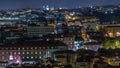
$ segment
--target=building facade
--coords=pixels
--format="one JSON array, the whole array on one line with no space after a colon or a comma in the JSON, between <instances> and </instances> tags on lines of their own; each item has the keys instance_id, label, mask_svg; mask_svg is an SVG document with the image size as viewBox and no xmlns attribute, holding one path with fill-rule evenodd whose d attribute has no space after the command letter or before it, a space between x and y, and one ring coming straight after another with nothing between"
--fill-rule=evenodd
<instances>
[{"instance_id":1,"label":"building facade","mask_svg":"<svg viewBox=\"0 0 120 68\"><path fill-rule=\"evenodd\" d=\"M49 34L54 33L54 27L49 26L45 26L42 24L40 25L32 24L27 27L27 32L28 36L33 37L42 37L40 36L45 35Z\"/></svg>"},{"instance_id":2,"label":"building facade","mask_svg":"<svg viewBox=\"0 0 120 68\"><path fill-rule=\"evenodd\" d=\"M58 50L64 50L68 48L63 44L60 42L45 42L41 41L43 42L37 41L28 41L30 42L26 41L23 41L18 43L13 44L1 45L0 48L0 55L1 53L0 57L0 61L7 61L9 63L21 63L19 64L24 63L35 63L33 62L38 61L42 59L42 60L48 57L52 57L54 60L54 57L51 53Z\"/></svg>"}]
</instances>

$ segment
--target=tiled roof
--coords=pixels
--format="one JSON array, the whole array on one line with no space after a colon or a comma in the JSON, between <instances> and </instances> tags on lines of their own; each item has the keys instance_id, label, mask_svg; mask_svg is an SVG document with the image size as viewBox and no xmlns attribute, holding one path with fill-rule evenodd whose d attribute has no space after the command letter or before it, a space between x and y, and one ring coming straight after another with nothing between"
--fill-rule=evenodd
<instances>
[{"instance_id":1,"label":"tiled roof","mask_svg":"<svg viewBox=\"0 0 120 68\"><path fill-rule=\"evenodd\" d=\"M3 45L0 46L1 47L14 47L12 46L17 47L29 47L27 46L32 47L37 46L46 47L51 46L49 47L54 46L67 46L65 44L59 41L28 41L22 40L24 41L19 41L8 43L10 44L7 43Z\"/></svg>"},{"instance_id":2,"label":"tiled roof","mask_svg":"<svg viewBox=\"0 0 120 68\"><path fill-rule=\"evenodd\" d=\"M52 53L56 54L60 54L67 53L74 54L75 52L71 50L63 50L61 51L56 51Z\"/></svg>"}]
</instances>

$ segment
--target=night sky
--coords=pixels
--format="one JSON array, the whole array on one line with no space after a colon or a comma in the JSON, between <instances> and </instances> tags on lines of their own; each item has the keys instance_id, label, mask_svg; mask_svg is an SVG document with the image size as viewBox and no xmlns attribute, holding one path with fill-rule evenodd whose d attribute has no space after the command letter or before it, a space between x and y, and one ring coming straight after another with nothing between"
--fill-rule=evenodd
<instances>
[{"instance_id":1,"label":"night sky","mask_svg":"<svg viewBox=\"0 0 120 68\"><path fill-rule=\"evenodd\" d=\"M92 5L115 5L120 4L120 0L0 0L0 9L9 9L24 8L40 8L44 5L48 5L52 7L54 6L57 7L72 8L82 6L80 7L84 7Z\"/></svg>"}]
</instances>

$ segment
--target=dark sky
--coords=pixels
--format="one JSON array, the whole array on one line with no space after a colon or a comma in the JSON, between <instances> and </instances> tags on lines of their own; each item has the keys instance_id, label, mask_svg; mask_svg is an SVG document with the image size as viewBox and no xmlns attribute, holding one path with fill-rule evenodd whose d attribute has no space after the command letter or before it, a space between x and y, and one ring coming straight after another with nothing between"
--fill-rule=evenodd
<instances>
[{"instance_id":1,"label":"dark sky","mask_svg":"<svg viewBox=\"0 0 120 68\"><path fill-rule=\"evenodd\" d=\"M120 0L0 0L0 9L7 9L11 8L9 9L23 8L40 8L44 5L47 5L59 7L64 7L71 8L80 6L84 7L82 6L96 5L115 5L120 4Z\"/></svg>"}]
</instances>

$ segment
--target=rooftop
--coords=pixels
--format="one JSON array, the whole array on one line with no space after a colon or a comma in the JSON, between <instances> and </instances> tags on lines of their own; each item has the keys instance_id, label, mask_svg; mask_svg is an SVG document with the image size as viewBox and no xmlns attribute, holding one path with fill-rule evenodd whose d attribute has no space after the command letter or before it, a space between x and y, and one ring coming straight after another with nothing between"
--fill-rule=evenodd
<instances>
[{"instance_id":1,"label":"rooftop","mask_svg":"<svg viewBox=\"0 0 120 68\"><path fill-rule=\"evenodd\" d=\"M27 40L18 40L20 41L16 41L9 43L4 44L0 46L1 47L37 47L35 46L45 47L58 46L67 46L65 44L59 41L41 41Z\"/></svg>"}]
</instances>

